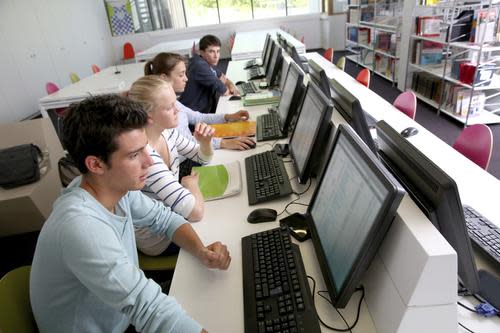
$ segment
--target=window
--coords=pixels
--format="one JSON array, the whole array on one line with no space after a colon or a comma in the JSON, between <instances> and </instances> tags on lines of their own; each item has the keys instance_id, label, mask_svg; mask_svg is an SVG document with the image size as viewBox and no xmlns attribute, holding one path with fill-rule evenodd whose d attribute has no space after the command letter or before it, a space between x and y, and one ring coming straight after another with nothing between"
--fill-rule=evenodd
<instances>
[{"instance_id":1,"label":"window","mask_svg":"<svg viewBox=\"0 0 500 333\"><path fill-rule=\"evenodd\" d=\"M257 19L314 13L320 12L320 0L128 0L131 6L135 32L142 32L173 28L179 28L232 22L245 21Z\"/></svg>"}]
</instances>

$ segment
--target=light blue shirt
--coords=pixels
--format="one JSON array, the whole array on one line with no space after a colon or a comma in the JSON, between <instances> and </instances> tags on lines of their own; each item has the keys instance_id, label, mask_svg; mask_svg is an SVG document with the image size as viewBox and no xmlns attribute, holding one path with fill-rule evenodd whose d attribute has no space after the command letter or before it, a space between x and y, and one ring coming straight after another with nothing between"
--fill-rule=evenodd
<instances>
[{"instance_id":1,"label":"light blue shirt","mask_svg":"<svg viewBox=\"0 0 500 333\"><path fill-rule=\"evenodd\" d=\"M177 130L185 137L191 140L196 142L196 140L192 134L189 128L189 124L194 125L197 123L202 122L208 124L225 123L224 114L211 114L201 113L193 110L183 105L181 102L177 101L175 105L179 111L178 116L178 123ZM213 138L212 143L213 149L220 149L221 138ZM182 162L185 158L180 161Z\"/></svg>"},{"instance_id":2,"label":"light blue shirt","mask_svg":"<svg viewBox=\"0 0 500 333\"><path fill-rule=\"evenodd\" d=\"M200 332L202 327L187 315L174 298L163 294L160 287L151 279L147 279L138 266L138 259L133 225L150 228L153 233L164 234L171 239L175 231L186 221L160 202L150 199L139 191L128 192L117 204L114 214L110 212L85 190L80 187L81 177L77 177L56 201L52 212L42 229L38 239L30 277L30 298L33 311L40 332L93 332L122 332L131 324L140 332Z\"/></svg>"}]
</instances>

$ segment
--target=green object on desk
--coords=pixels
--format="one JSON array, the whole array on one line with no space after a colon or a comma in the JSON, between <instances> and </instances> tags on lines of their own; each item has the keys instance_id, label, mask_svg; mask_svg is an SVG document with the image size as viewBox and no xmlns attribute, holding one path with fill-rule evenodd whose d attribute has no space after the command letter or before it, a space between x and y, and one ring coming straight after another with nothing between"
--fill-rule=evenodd
<instances>
[{"instance_id":1,"label":"green object on desk","mask_svg":"<svg viewBox=\"0 0 500 333\"><path fill-rule=\"evenodd\" d=\"M198 184L205 200L222 196L226 190L229 180L229 175L227 170L224 165L214 165L214 166L192 167L199 175L199 180Z\"/></svg>"},{"instance_id":2,"label":"green object on desk","mask_svg":"<svg viewBox=\"0 0 500 333\"><path fill-rule=\"evenodd\" d=\"M268 91L259 93L251 94L246 95L243 100L243 105L246 106L252 106L272 104L278 104L280 100L281 96L280 92L274 90L272 91Z\"/></svg>"}]
</instances>

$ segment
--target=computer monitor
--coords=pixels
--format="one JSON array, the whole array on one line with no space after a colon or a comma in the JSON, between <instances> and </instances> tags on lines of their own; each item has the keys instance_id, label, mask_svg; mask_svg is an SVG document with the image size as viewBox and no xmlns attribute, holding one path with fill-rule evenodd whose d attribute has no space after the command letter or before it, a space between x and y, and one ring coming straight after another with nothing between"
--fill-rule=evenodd
<instances>
[{"instance_id":1,"label":"computer monitor","mask_svg":"<svg viewBox=\"0 0 500 333\"><path fill-rule=\"evenodd\" d=\"M303 83L304 75L297 65L295 63L291 62L288 68L288 71L282 91L278 109L278 114L280 118L280 124L282 133L287 134L291 121L297 110L303 93L304 87Z\"/></svg>"},{"instance_id":2,"label":"computer monitor","mask_svg":"<svg viewBox=\"0 0 500 333\"><path fill-rule=\"evenodd\" d=\"M309 82L305 94L295 128L290 139L289 148L299 183L303 184L307 182L313 169L318 166L320 154L323 145L327 140L330 129L329 124L331 118L333 106L329 98L325 96L314 82Z\"/></svg>"},{"instance_id":3,"label":"computer monitor","mask_svg":"<svg viewBox=\"0 0 500 333\"><path fill-rule=\"evenodd\" d=\"M367 121L365 112L364 112L358 99L353 95L342 85L335 79L333 78L329 80L331 91L331 96L334 102L335 107L361 138L372 151L374 153L378 153L373 139L371 135Z\"/></svg>"},{"instance_id":4,"label":"computer monitor","mask_svg":"<svg viewBox=\"0 0 500 333\"><path fill-rule=\"evenodd\" d=\"M316 254L332 304L337 308L345 307L354 291L359 285L364 273L369 266L392 222L404 194L403 188L363 143L349 126L340 125L337 130L326 168L316 189L306 215L307 225L309 226Z\"/></svg>"},{"instance_id":5,"label":"computer monitor","mask_svg":"<svg viewBox=\"0 0 500 333\"><path fill-rule=\"evenodd\" d=\"M415 202L455 250L458 257L458 275L461 282L470 292L477 293L479 289L479 279L466 226L463 210L457 186L454 180L383 120L376 125L379 148L379 156L386 165L405 187Z\"/></svg>"},{"instance_id":6,"label":"computer monitor","mask_svg":"<svg viewBox=\"0 0 500 333\"><path fill-rule=\"evenodd\" d=\"M331 96L329 80L325 73L324 69L311 59L308 60L309 68L309 77L319 86L323 93L327 96Z\"/></svg>"},{"instance_id":7,"label":"computer monitor","mask_svg":"<svg viewBox=\"0 0 500 333\"><path fill-rule=\"evenodd\" d=\"M268 68L266 72L266 80L269 87L276 85L278 76L281 69L282 61L283 61L282 50L280 46L275 43L274 42L274 46L272 50Z\"/></svg>"},{"instance_id":8,"label":"computer monitor","mask_svg":"<svg viewBox=\"0 0 500 333\"><path fill-rule=\"evenodd\" d=\"M271 35L267 33L264 45L261 56L261 58L264 64L264 60L269 49L270 45Z\"/></svg>"},{"instance_id":9,"label":"computer monitor","mask_svg":"<svg viewBox=\"0 0 500 333\"><path fill-rule=\"evenodd\" d=\"M270 60L272 50L274 46L275 42L271 37L269 34L268 34L266 38L267 42L267 45L264 51L263 61L262 59L263 64L262 66L265 72L267 72L267 69L269 65L269 58Z\"/></svg>"},{"instance_id":10,"label":"computer monitor","mask_svg":"<svg viewBox=\"0 0 500 333\"><path fill-rule=\"evenodd\" d=\"M298 53L295 47L289 45L290 49L289 52L287 49L288 54L290 54L291 58L295 61L304 72L308 74L309 70L308 66L305 65L304 62L307 62L307 58L306 60L303 56L301 57Z\"/></svg>"},{"instance_id":11,"label":"computer monitor","mask_svg":"<svg viewBox=\"0 0 500 333\"><path fill-rule=\"evenodd\" d=\"M288 73L288 69L291 62L292 63L291 61L289 62L284 59L283 59L281 68L281 72L279 86L279 90L281 91L283 90L286 77L286 73Z\"/></svg>"}]
</instances>

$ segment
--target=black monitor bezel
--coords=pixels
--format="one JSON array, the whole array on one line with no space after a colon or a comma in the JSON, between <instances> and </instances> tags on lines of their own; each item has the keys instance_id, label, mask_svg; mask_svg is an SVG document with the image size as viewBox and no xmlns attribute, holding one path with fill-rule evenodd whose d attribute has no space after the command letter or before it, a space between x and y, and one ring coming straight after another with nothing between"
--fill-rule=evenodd
<instances>
[{"instance_id":1,"label":"black monitor bezel","mask_svg":"<svg viewBox=\"0 0 500 333\"><path fill-rule=\"evenodd\" d=\"M263 65L264 63L264 59L265 57L270 44L271 36L270 34L267 34L266 37L262 52L261 56L262 62Z\"/></svg>"},{"instance_id":2,"label":"black monitor bezel","mask_svg":"<svg viewBox=\"0 0 500 333\"><path fill-rule=\"evenodd\" d=\"M397 180L389 172L376 157L366 146L351 127L344 125L339 125L334 137L332 147L328 153L328 157L323 174L316 188L307 211L307 220L316 254L323 277L333 306L337 308L342 308L346 306L355 290L359 286L364 274L378 250L396 214L397 210L405 192ZM311 212L313 208L325 174L328 170L333 154L334 150L339 139L340 135L345 135L352 145L360 154L370 166L370 168L384 184L388 190L388 194L377 216L379 223L374 223L365 240L342 289L337 293L333 279L331 275L325 253L322 247L316 227L313 220Z\"/></svg>"},{"instance_id":3,"label":"black monitor bezel","mask_svg":"<svg viewBox=\"0 0 500 333\"><path fill-rule=\"evenodd\" d=\"M379 121L376 125L379 147L379 156L386 166L403 184L414 201L453 248L457 251L458 276L462 281L463 285L471 292L475 293L479 292L480 286L479 278L470 240L468 234L460 196L456 183L453 179L412 144L384 121ZM424 182L423 178L427 183L432 181L434 186L439 186L439 191L436 195L443 205L447 205L446 209L455 213L453 217L448 217L449 221L455 221L454 225L446 226L440 225L438 220L436 202L430 202L429 196L423 193L422 187ZM403 162L409 168L419 175L413 176L402 170L405 166L400 166ZM449 234L452 230L454 234Z\"/></svg>"},{"instance_id":4,"label":"black monitor bezel","mask_svg":"<svg viewBox=\"0 0 500 333\"><path fill-rule=\"evenodd\" d=\"M353 95L339 82L334 78L330 78L329 83L331 90L331 97L334 103L335 107L361 138L374 154L377 154L377 149L373 139L366 119L365 112L362 108L359 100Z\"/></svg>"},{"instance_id":5,"label":"black monitor bezel","mask_svg":"<svg viewBox=\"0 0 500 333\"><path fill-rule=\"evenodd\" d=\"M271 38L270 34L268 34L269 38L269 42L268 47L264 56L263 60L263 64L262 66L265 72L267 73L267 69L269 66L269 61L274 47L276 47L273 45L276 45L275 41Z\"/></svg>"},{"instance_id":6,"label":"black monitor bezel","mask_svg":"<svg viewBox=\"0 0 500 333\"><path fill-rule=\"evenodd\" d=\"M275 84L278 74L281 69L282 61L283 61L282 48L276 43L273 45L275 46L271 52L271 56L270 56L268 68L266 72L266 80L268 87L273 87ZM273 61L273 59L275 59L274 65L271 69L271 65Z\"/></svg>"},{"instance_id":7,"label":"black monitor bezel","mask_svg":"<svg viewBox=\"0 0 500 333\"><path fill-rule=\"evenodd\" d=\"M290 56L297 65L306 73L307 71L305 68L305 67L301 60L297 50L294 45L288 44L286 45L290 47L290 49L288 52Z\"/></svg>"},{"instance_id":8,"label":"black monitor bezel","mask_svg":"<svg viewBox=\"0 0 500 333\"><path fill-rule=\"evenodd\" d=\"M317 85L313 82L309 82L301 102L300 110L298 112L298 118L289 141L289 149L291 157L294 162L293 164L299 184L305 184L311 175L312 167L312 160L311 156L317 156L316 152L318 152L322 143L318 138L323 138L329 133L329 124L333 110L333 105L330 99L325 96ZM296 158L292 143L293 141L302 112L308 112L302 109L308 93L312 93L317 95L323 105L321 112L322 113L319 120L319 125L313 135L313 143L309 149L303 170L300 170L296 162Z\"/></svg>"},{"instance_id":9,"label":"black monitor bezel","mask_svg":"<svg viewBox=\"0 0 500 333\"><path fill-rule=\"evenodd\" d=\"M304 86L303 82L304 78L304 74L297 65L293 62L291 62L288 67L288 69L285 80L284 85L285 87L290 71L294 71L298 73L298 77L287 113L286 119L283 121L281 118L280 107L280 103L278 106L278 114L280 118L280 129L284 135L287 135L290 125L295 114L297 113L304 90Z\"/></svg>"}]
</instances>

